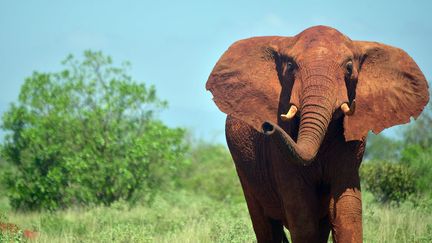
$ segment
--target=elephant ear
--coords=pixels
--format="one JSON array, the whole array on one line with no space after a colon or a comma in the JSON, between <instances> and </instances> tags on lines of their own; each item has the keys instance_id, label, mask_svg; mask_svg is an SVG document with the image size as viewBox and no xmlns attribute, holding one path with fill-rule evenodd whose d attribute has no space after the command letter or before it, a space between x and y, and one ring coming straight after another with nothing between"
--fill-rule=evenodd
<instances>
[{"instance_id":1,"label":"elephant ear","mask_svg":"<svg viewBox=\"0 0 432 243\"><path fill-rule=\"evenodd\" d=\"M345 116L344 121L345 137L346 141L359 140L365 137L370 129L376 134L389 127L400 124L408 123L411 116L417 118L429 100L428 83L420 69L408 54L401 49L386 45L374 42L355 41L354 43L360 52L361 58L355 97L356 101L356 112L351 116Z\"/></svg>"},{"instance_id":2,"label":"elephant ear","mask_svg":"<svg viewBox=\"0 0 432 243\"><path fill-rule=\"evenodd\" d=\"M265 121L271 121L277 124L278 118L278 109L281 90L281 85L278 74L278 47L289 46L291 38L287 37L256 37L248 39L241 40L233 44L223 55L217 63L210 75L205 88L213 93L213 99L221 111L229 115L231 115L247 123L259 131L261 130L261 124Z\"/></svg>"}]
</instances>

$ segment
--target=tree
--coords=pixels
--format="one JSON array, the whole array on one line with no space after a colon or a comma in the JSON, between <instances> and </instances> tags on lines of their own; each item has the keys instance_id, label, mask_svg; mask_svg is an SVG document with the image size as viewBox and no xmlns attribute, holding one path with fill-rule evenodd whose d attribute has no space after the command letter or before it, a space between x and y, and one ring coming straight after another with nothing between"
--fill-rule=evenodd
<instances>
[{"instance_id":1,"label":"tree","mask_svg":"<svg viewBox=\"0 0 432 243\"><path fill-rule=\"evenodd\" d=\"M430 130L432 123L432 104L428 104L418 119L414 122L408 125L403 131L404 140L406 145L415 144L419 145L423 149L430 149L432 146L432 134Z\"/></svg>"},{"instance_id":2,"label":"tree","mask_svg":"<svg viewBox=\"0 0 432 243\"><path fill-rule=\"evenodd\" d=\"M368 160L382 160L395 161L400 158L400 151L402 147L403 143L400 141L392 139L382 134L375 135L371 131L368 135L365 154L364 157Z\"/></svg>"},{"instance_id":3,"label":"tree","mask_svg":"<svg viewBox=\"0 0 432 243\"><path fill-rule=\"evenodd\" d=\"M184 130L179 128L171 129L155 118L154 113L166 107L167 103L157 98L155 88L136 83L127 73L128 63L118 67L114 66L111 59L100 52L86 51L82 62L69 55L63 63L65 70L54 73L46 73L34 72L32 76L26 79L21 89L17 103L11 105L8 111L4 114L2 128L7 132L2 149L3 158L17 169L7 174L6 181L12 206L16 208L33 209L47 208L52 209L78 204L109 204L119 199L129 200L138 192L148 198L155 189L162 186L164 177L174 173L176 167L181 161L186 148L183 142ZM161 168L164 168L164 174L160 173Z\"/></svg>"},{"instance_id":4,"label":"tree","mask_svg":"<svg viewBox=\"0 0 432 243\"><path fill-rule=\"evenodd\" d=\"M384 203L393 201L394 202L399 203L403 201L416 191L414 173L410 168L399 163L383 161L376 161L373 163L363 163L360 171L364 185L368 191L372 192L377 200Z\"/></svg>"},{"instance_id":5,"label":"tree","mask_svg":"<svg viewBox=\"0 0 432 243\"><path fill-rule=\"evenodd\" d=\"M426 194L432 199L432 191L430 185L432 178L432 169L431 165L432 161L432 134L430 130L432 126L432 105L429 104L418 119L403 130L404 146L401 152L401 162L410 167L415 172L416 186L420 192Z\"/></svg>"}]
</instances>

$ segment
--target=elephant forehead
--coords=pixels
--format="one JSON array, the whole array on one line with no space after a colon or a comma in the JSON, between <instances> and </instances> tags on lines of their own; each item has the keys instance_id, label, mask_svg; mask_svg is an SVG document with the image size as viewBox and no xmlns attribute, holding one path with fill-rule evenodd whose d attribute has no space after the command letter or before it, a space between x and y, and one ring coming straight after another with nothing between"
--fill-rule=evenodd
<instances>
[{"instance_id":1,"label":"elephant forehead","mask_svg":"<svg viewBox=\"0 0 432 243\"><path fill-rule=\"evenodd\" d=\"M316 26L318 27L313 27L306 30L297 35L295 43L291 49L291 53L290 54L300 59L303 57L310 58L311 56L315 58L324 57L331 57L336 58L339 56L344 56L351 50L347 47L350 45L350 39L338 31L332 28L323 26Z\"/></svg>"},{"instance_id":2,"label":"elephant forehead","mask_svg":"<svg viewBox=\"0 0 432 243\"><path fill-rule=\"evenodd\" d=\"M324 26L316 26L307 29L300 33L296 36L298 41L299 42L304 43L308 45L318 45L322 42L328 42L337 44L340 43L346 42L350 40L349 38L337 30L333 28Z\"/></svg>"}]
</instances>

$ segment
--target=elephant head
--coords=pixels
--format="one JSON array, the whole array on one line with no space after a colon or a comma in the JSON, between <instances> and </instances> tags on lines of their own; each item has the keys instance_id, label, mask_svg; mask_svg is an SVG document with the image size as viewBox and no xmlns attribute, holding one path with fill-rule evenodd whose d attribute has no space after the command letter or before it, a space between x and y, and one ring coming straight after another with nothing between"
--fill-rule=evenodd
<instances>
[{"instance_id":1,"label":"elephant head","mask_svg":"<svg viewBox=\"0 0 432 243\"><path fill-rule=\"evenodd\" d=\"M323 26L316 26L305 30L294 37L256 37L236 42L225 52L215 66L205 87L212 92L216 105L225 113L243 121L267 135L274 137L274 141L292 162L306 166L313 161L320 147L331 120L343 116L345 141L359 140L364 138L371 129L376 134L388 127L409 122L411 116L417 118L429 100L427 81L419 68L409 55L400 49L375 42L353 41L335 29ZM280 127L295 116L299 119L298 135L295 141Z\"/></svg>"}]
</instances>

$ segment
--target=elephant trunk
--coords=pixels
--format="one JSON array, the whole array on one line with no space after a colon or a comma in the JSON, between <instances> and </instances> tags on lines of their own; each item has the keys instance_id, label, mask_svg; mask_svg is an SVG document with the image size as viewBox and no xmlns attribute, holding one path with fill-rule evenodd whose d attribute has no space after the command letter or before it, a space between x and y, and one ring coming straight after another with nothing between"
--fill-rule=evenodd
<instances>
[{"instance_id":1,"label":"elephant trunk","mask_svg":"<svg viewBox=\"0 0 432 243\"><path fill-rule=\"evenodd\" d=\"M317 154L325 135L333 113L335 103L333 99L328 97L335 97L335 91L332 85L332 80L324 76L311 76L306 80L302 94L301 101L300 125L297 143L281 128L277 125L270 122L263 123L262 128L264 133L268 136L273 137L276 144L288 160L298 165L306 166L311 164Z\"/></svg>"}]
</instances>

